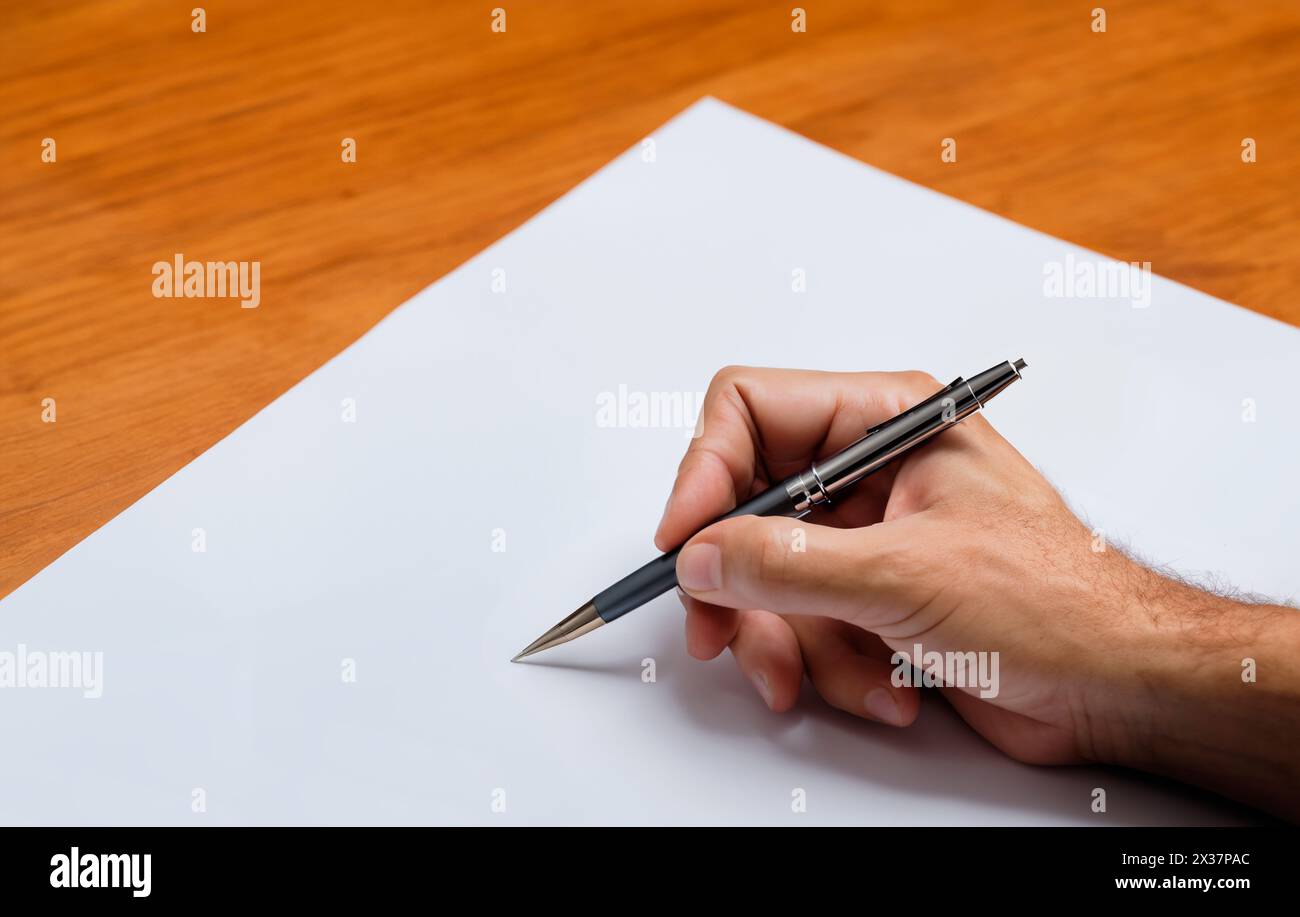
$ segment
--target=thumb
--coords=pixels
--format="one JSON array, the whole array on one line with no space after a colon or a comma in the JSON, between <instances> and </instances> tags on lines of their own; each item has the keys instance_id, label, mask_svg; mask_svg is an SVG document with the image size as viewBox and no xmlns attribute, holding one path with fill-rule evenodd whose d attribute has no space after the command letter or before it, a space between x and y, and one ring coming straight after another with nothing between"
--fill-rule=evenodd
<instances>
[{"instance_id":1,"label":"thumb","mask_svg":"<svg viewBox=\"0 0 1300 917\"><path fill-rule=\"evenodd\" d=\"M840 619L868 629L901 621L924 602L924 586L920 581L922 552L911 548L918 543L913 517L849 530L822 526L784 517L741 516L723 520L701 531L683 546L675 564L680 587L691 596L714 605L743 609L759 608L782 614L820 615Z\"/></svg>"}]
</instances>

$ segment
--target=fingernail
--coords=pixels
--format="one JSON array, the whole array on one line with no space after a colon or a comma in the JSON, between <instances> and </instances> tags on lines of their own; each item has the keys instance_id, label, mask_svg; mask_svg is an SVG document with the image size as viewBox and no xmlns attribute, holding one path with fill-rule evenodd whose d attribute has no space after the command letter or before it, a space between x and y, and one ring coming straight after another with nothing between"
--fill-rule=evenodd
<instances>
[{"instance_id":1,"label":"fingernail","mask_svg":"<svg viewBox=\"0 0 1300 917\"><path fill-rule=\"evenodd\" d=\"M761 672L755 672L751 677L752 682L768 707L771 708L773 703L772 693L770 684L765 674Z\"/></svg>"},{"instance_id":2,"label":"fingernail","mask_svg":"<svg viewBox=\"0 0 1300 917\"><path fill-rule=\"evenodd\" d=\"M874 717L886 723L895 724L899 723L899 710L890 692L884 689L879 688L869 691L865 698L865 710Z\"/></svg>"},{"instance_id":3,"label":"fingernail","mask_svg":"<svg viewBox=\"0 0 1300 917\"><path fill-rule=\"evenodd\" d=\"M679 583L683 588L700 591L711 591L721 587L722 561L720 549L715 545L707 543L687 546L679 555L677 566Z\"/></svg>"}]
</instances>

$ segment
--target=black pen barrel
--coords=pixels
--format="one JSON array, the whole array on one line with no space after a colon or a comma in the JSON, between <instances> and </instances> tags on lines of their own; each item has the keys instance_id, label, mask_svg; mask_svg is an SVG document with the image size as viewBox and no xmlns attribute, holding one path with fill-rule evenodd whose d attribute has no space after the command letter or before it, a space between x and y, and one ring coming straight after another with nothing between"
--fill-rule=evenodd
<instances>
[{"instance_id":1,"label":"black pen barrel","mask_svg":"<svg viewBox=\"0 0 1300 917\"><path fill-rule=\"evenodd\" d=\"M592 601L601 619L607 623L663 594L677 586L676 563L679 547L654 559L597 595ZM767 516L795 514L794 504L783 482L763 492L716 520L746 515Z\"/></svg>"}]
</instances>

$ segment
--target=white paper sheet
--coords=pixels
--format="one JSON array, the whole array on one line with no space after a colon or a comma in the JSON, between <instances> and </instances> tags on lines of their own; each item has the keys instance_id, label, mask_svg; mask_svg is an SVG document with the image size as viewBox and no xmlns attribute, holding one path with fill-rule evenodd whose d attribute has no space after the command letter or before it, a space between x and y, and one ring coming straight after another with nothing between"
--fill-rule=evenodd
<instances>
[{"instance_id":1,"label":"white paper sheet","mask_svg":"<svg viewBox=\"0 0 1300 917\"><path fill-rule=\"evenodd\" d=\"M6 748L0 759L0 820L9 823L386 823L1161 824L1242 822L1258 816L1169 784L1112 770L1031 768L1003 758L937 701L905 732L872 725L826 708L809 692L794 713L770 715L727 657L706 665L684 656L681 607L671 595L530 665L509 665L510 655L586 598L652 555L650 537L689 433L680 427L601 427L596 414L602 393L701 392L720 365L742 363L846 370L925 368L946 379L1023 354L1028 379L990 407L989 416L1107 534L1185 572L1216 571L1240 587L1287 599L1299 592L1294 374L1300 358L1298 331L1157 277L1147 309L1125 300L1046 297L1044 264L1099 257L863 165L710 99L655 132L653 162L639 145L524 226L393 312L374 330L0 603L0 651L102 651L102 698L59 688L0 689ZM1108 812L1091 812L1091 789L1107 788ZM794 790L806 791L807 813L792 813ZM644 659L656 660L656 681L642 681ZM355 399L356 422L344 422L343 399Z\"/></svg>"}]
</instances>

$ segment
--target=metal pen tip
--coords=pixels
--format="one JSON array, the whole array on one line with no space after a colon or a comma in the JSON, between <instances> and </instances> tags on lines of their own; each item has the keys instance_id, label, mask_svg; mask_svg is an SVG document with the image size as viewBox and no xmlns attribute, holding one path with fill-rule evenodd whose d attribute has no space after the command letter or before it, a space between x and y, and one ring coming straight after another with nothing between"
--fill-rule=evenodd
<instances>
[{"instance_id":1,"label":"metal pen tip","mask_svg":"<svg viewBox=\"0 0 1300 917\"><path fill-rule=\"evenodd\" d=\"M1014 361L1013 365L1014 369L1018 372L1026 368L1027 364L1023 358Z\"/></svg>"},{"instance_id":2,"label":"metal pen tip","mask_svg":"<svg viewBox=\"0 0 1300 917\"><path fill-rule=\"evenodd\" d=\"M600 618L594 602L589 602L551 628L512 658L510 662L517 662L524 658L577 638L603 625L604 621Z\"/></svg>"}]
</instances>

